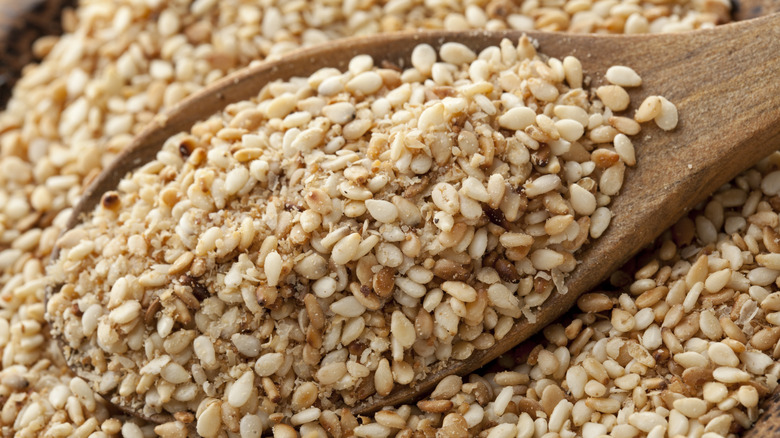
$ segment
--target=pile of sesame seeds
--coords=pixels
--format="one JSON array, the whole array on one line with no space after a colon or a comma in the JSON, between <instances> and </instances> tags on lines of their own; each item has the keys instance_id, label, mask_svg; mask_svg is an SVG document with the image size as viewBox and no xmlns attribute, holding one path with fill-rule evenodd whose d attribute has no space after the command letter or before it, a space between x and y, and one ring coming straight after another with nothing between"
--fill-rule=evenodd
<instances>
[{"instance_id":1,"label":"pile of sesame seeds","mask_svg":"<svg viewBox=\"0 0 780 438\"><path fill-rule=\"evenodd\" d=\"M256 99L229 105L223 112L168 140L157 158L121 181L84 225L68 231L58 242L60 253L51 280L64 286L47 301L53 335L64 338L66 361L94 376L92 388L118 404L131 406L149 416L162 412L196 414L198 433L213 437L221 423L207 414L212 403L227 403L240 419L262 410L294 416L318 403L317 410L353 405L375 394L388 395L396 385L412 385L452 359L464 360L499 341L521 317L534 321L534 310L553 293L566 293L565 278L576 267L575 253L589 237L597 238L610 223L609 200L620 191L626 166L637 162L629 136L639 134L639 122L618 114L630 105L624 86L640 87L642 78L627 66L610 67L592 102L583 86L583 69L575 57L542 59L525 36L516 45L508 40L477 53L457 42L444 43L438 53L428 44L413 48L409 70L378 69L369 55L353 57L345 73L328 67L306 77L268 84ZM636 114L671 130L676 124L676 108L663 97L651 96Z\"/></svg>"},{"instance_id":2,"label":"pile of sesame seeds","mask_svg":"<svg viewBox=\"0 0 780 438\"><path fill-rule=\"evenodd\" d=\"M442 1L415 1L281 2L195 1L160 2L151 0L95 1L83 2L73 14L65 15L63 23L67 33L63 38L44 38L35 45L36 55L45 58L40 65L28 67L7 109L0 116L0 198L2 206L0 233L0 345L2 349L2 370L0 374L0 426L3 434L23 436L154 436L155 425L109 412L104 403L87 391L85 383L68 372L49 336L43 313L44 264L81 190L155 113L224 74L257 59L282 53L296 47L346 35L410 28L450 29L475 28L508 28L620 33L667 32L708 27L728 20L729 2L716 1L660 2L575 1L571 2L539 2L475 1L464 4ZM180 425L157 426L159 433L175 437ZM347 415L343 430L351 430L356 424ZM309 6L322 13L310 14ZM290 431L280 426L280 434ZM184 423L193 421L181 416Z\"/></svg>"}]
</instances>

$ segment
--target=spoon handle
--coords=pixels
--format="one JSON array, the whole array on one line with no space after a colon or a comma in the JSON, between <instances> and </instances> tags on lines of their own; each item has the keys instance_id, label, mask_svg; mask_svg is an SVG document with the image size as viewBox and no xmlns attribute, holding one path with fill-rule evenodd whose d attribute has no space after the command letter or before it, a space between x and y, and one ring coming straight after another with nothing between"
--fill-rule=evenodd
<instances>
[{"instance_id":1,"label":"spoon handle","mask_svg":"<svg viewBox=\"0 0 780 438\"><path fill-rule=\"evenodd\" d=\"M759 17L769 15L773 13L780 12L780 1L774 0L732 0L733 12L732 14L734 19L740 21Z\"/></svg>"}]
</instances>

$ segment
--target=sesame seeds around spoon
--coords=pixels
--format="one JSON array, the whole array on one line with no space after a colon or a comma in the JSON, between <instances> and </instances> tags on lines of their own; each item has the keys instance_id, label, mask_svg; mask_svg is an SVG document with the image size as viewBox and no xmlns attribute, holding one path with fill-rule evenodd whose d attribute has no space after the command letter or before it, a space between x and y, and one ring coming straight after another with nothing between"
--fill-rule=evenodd
<instances>
[{"instance_id":1,"label":"sesame seeds around spoon","mask_svg":"<svg viewBox=\"0 0 780 438\"><path fill-rule=\"evenodd\" d=\"M588 266L592 268L597 267L602 276L606 272L605 267L613 267L622 261L631 251L640 248L638 242L652 238L652 233L656 233L665 228L665 224L673 219L675 215L679 214L679 210L673 209L676 212L668 212L669 219L665 222L661 221L651 226L646 222L642 223L643 226L648 226L637 233L637 227L630 229L618 228L617 224L624 223L624 219L630 216L624 216L626 212L630 212L632 208L643 208L649 211L659 211L654 209L662 205L668 205L661 202L658 192L655 192L651 195L640 192L638 193L629 191L636 186L631 186L632 179L638 181L642 180L647 181L647 174L640 174L645 167L642 166L651 166L654 158L656 163L660 162L658 153L666 158L662 161L667 163L667 167L673 170L677 169L683 173L702 171L707 168L711 164L705 160L701 160L699 156L683 150L683 146L689 146L687 141L681 141L679 137L666 142L666 149L654 152L643 147L649 147L653 142L643 142L637 145L637 161L639 165L637 170L635 176L629 176L621 194L615 201L615 208L627 208L623 213L620 209L616 210L616 216L610 231L605 234L604 238L613 245L610 249L611 251L616 250L615 246L621 247L617 243L624 243L618 241L631 235L633 241L631 245L626 245L629 249L624 248L620 259L612 260L605 260L595 257L598 254L597 249L609 244L600 242L591 248L589 253L586 253L584 259L584 266ZM561 38L567 42L557 49L564 53L576 53L583 58L584 69L588 69L587 62L595 62L594 57L588 58L581 55L584 46L578 46L576 44L580 37L571 37L553 36L538 35L540 42L545 53L554 54L556 47L546 43L554 40L551 38ZM669 92L665 91L661 92L672 100L681 102L681 114L691 117L698 115L695 111L691 111L693 107L686 108L690 113L686 111L685 105L692 96L704 99L707 110L711 112L711 101L707 101L707 96L703 96L692 94L691 89L683 86L677 87L670 86ZM600 44L604 47L609 43L617 45L611 48L616 49L621 44L627 44L630 42L633 44L632 49L640 53L642 47L646 50L650 50L650 39L639 38L620 41L603 38L593 37L583 37L582 40L587 40L588 46L595 53L600 53L594 48L598 48ZM540 325L552 318L553 316L561 313L565 308L556 306L566 305L566 300L573 299L567 295L553 297L553 301L545 303L543 311L537 314L537 320L536 324ZM631 66L641 73L647 87L654 83L649 78L653 78L653 72L660 76L659 67L648 66L646 62L643 65L638 59L636 62L628 60L624 62L620 62ZM692 45L698 44L704 47L710 41L706 38L717 38L721 29L717 30L691 34L685 42ZM687 122L683 118L683 125L676 131L680 135L687 133L695 138L701 136L705 139L712 138L713 133L705 133L692 122ZM671 54L665 53L668 62L660 62L661 66L668 69L673 72L677 69L683 68L683 55L676 58ZM745 166L751 163L751 161L764 153L764 151L756 151L753 156L746 153L740 157L741 162L734 162L735 170L739 166ZM594 277L581 282L572 282L570 288L573 292L568 295L576 295L576 292L583 292L587 283L591 284L598 279ZM181 123L180 113L174 112L168 119L169 127L176 130L185 126L187 122ZM752 41L745 34L749 33L745 24L732 26L736 33L743 32L743 36L746 40L740 40L739 44L750 45ZM735 137L735 132L717 133L724 138L722 142L739 145L744 142ZM758 125L757 133L759 137L762 136L770 137L776 134L766 123ZM469 367L476 367L479 361L486 360L489 354L497 354L494 349L490 349L485 355L478 354L479 358L469 363L466 368L459 368L465 371ZM764 107L764 122L777 113L777 105L770 102L768 108ZM679 149L674 149L678 154L677 156L669 157L667 149L677 147L667 144L672 141L680 141ZM746 74L754 79L761 77L761 73L756 66L747 70ZM689 198L701 197L706 194L706 188L702 189L697 186L695 188L691 188L693 196ZM729 72L725 72L723 77L719 78L722 83L726 84L737 79L734 75L728 76ZM728 179L732 174L722 171L719 175L713 176L713 181L719 181ZM533 325L525 325L525 330L516 330L518 337L528 336ZM750 112L751 108L747 108L745 112L739 115L742 117L751 117L756 116L757 120L762 121L756 115L756 111ZM359 53L366 52L368 46L363 46L354 49ZM754 22L758 28L761 25L767 25L767 20L759 21ZM681 76L675 78L683 82L693 80L690 78ZM470 35L475 40L485 37L485 34ZM500 347L510 348L510 342L514 342L519 338L515 338ZM577 277L577 272L584 272L582 265L575 273L575 278L582 278L583 274ZM125 163L131 166L124 169L127 170L136 167L136 163ZM622 200L629 195L635 193L635 197L626 201ZM428 37L430 42L435 44L438 37ZM220 93L229 94L231 89L220 90ZM405 42L399 39L395 42L400 45ZM704 79L700 76L692 78L701 81ZM631 205L632 201L642 205ZM768 26L773 24L770 17ZM774 95L770 89L768 95ZM657 139L663 138L658 134ZM702 56L705 59L710 60L710 58ZM658 82L658 75L654 78ZM642 54L647 57L647 52ZM678 186L678 190L681 190L681 186ZM713 157L705 157L704 158L710 159ZM662 184L660 189L665 188ZM721 31L725 33L728 29ZM204 112L201 116L208 114ZM448 369L447 373L453 371ZM649 161L642 161L647 158ZM708 126L712 129L712 124ZM715 183L707 180L711 184ZM589 255L594 257L589 259ZM754 34L749 36L753 38ZM647 46L641 46L643 43ZM649 77L646 72L650 73ZM646 217L648 213L644 213ZM609 236L613 236L611 240ZM581 286L583 289L579 290ZM162 136L165 137L163 132Z\"/></svg>"}]
</instances>

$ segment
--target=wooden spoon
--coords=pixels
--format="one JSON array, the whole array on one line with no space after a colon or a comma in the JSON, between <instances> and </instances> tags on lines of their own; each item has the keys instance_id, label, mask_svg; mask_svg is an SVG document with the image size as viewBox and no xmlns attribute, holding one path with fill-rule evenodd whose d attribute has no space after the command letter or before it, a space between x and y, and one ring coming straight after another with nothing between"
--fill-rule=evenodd
<instances>
[{"instance_id":1,"label":"wooden spoon","mask_svg":"<svg viewBox=\"0 0 780 438\"><path fill-rule=\"evenodd\" d=\"M731 0L732 4L732 18L735 20L746 20L763 16L766 16L780 11L780 1L774 0Z\"/></svg>"},{"instance_id":2,"label":"wooden spoon","mask_svg":"<svg viewBox=\"0 0 780 438\"><path fill-rule=\"evenodd\" d=\"M431 370L429 377L412 387L399 387L387 397L373 397L352 410L361 414L389 405L415 401L446 375L469 373L497 357L561 316L573 305L580 294L589 291L714 190L777 148L780 134L780 13L766 17L725 25L712 29L676 34L629 36L577 35L527 32L540 43L540 53L560 58L573 54L581 60L584 71L599 85L607 68L615 64L631 66L643 77L643 86L630 91L634 108L649 94L663 95L676 104L681 118L675 131L664 132L648 123L635 143L639 164L627 173L623 189L611 205L614 218L607 232L577 257L582 261L568 281L569 294L554 294L538 309L536 322L519 321L506 337L489 349L475 352L468 360L443 363ZM95 208L105 190L112 190L128 172L153 159L165 140L233 102L253 97L271 80L308 75L325 66L343 68L354 55L371 54L378 65L385 61L408 67L412 47L423 42L436 47L447 41L458 41L478 50L508 38L515 41L523 34L515 31L499 32L472 31L389 34L342 40L317 47L299 50L279 60L241 70L184 101L155 119L86 191L68 223L69 229ZM153 420L165 420L165 414Z\"/></svg>"}]
</instances>

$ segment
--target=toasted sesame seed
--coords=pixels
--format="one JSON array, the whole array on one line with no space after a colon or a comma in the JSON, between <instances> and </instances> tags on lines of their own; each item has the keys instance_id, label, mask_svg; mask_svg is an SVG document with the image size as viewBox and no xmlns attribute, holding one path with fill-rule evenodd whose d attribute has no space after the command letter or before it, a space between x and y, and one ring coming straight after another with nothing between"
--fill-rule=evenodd
<instances>
[{"instance_id":1,"label":"toasted sesame seed","mask_svg":"<svg viewBox=\"0 0 780 438\"><path fill-rule=\"evenodd\" d=\"M596 91L597 96L603 101L605 106L614 111L621 111L626 109L630 103L630 99L625 89L618 85L606 85L598 88Z\"/></svg>"}]
</instances>

